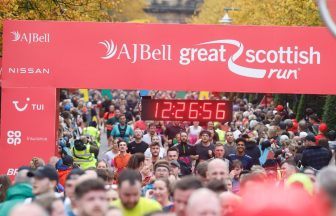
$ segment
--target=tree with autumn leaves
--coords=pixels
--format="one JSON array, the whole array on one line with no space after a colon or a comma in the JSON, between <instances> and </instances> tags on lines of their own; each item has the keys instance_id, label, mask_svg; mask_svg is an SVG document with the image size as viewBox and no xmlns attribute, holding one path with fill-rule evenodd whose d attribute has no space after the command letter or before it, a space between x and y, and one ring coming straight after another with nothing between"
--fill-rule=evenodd
<instances>
[{"instance_id":1,"label":"tree with autumn leaves","mask_svg":"<svg viewBox=\"0 0 336 216\"><path fill-rule=\"evenodd\" d=\"M110 22L128 22L134 20L142 20L155 21L154 17L150 16L142 10L147 7L148 1L144 0L66 0L0 0L0 20L48 20L71 21L87 21ZM0 24L0 50L2 50L2 21Z\"/></svg>"},{"instance_id":2,"label":"tree with autumn leaves","mask_svg":"<svg viewBox=\"0 0 336 216\"><path fill-rule=\"evenodd\" d=\"M235 8L239 11L228 11L233 20L233 25L239 24L240 25L271 25L294 26L317 26L322 25L317 4L315 0L241 0L204 0L204 2L200 7L197 14L190 20L190 23L199 24L218 24L220 19L224 14L224 8Z\"/></svg>"}]
</instances>

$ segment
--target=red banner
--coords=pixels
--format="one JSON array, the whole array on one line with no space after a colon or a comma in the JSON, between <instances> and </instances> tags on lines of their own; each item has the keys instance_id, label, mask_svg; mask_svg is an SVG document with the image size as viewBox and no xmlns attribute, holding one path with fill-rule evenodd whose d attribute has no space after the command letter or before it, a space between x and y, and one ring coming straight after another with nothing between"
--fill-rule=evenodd
<instances>
[{"instance_id":1,"label":"red banner","mask_svg":"<svg viewBox=\"0 0 336 216\"><path fill-rule=\"evenodd\" d=\"M11 176L15 174L18 167L24 165L29 165L29 161L34 157L38 157L42 158L47 162L52 155L55 155L56 141L55 131L56 110L56 89L52 88L2 88L1 115L1 129L0 156L1 160L0 173Z\"/></svg>"},{"instance_id":2,"label":"red banner","mask_svg":"<svg viewBox=\"0 0 336 216\"><path fill-rule=\"evenodd\" d=\"M2 78L1 80L2 76L2 59L0 56L0 86L1 88L1 84Z\"/></svg>"},{"instance_id":3,"label":"red banner","mask_svg":"<svg viewBox=\"0 0 336 216\"><path fill-rule=\"evenodd\" d=\"M127 89L184 90L197 90L241 92L288 93L335 94L336 90L334 86L334 71L336 67L336 41L325 27L282 27L248 26L139 24L123 23L92 23L64 22L26 21L5 21L4 25L3 86L21 87L30 86L36 87L51 86L58 88L104 88Z\"/></svg>"},{"instance_id":4,"label":"red banner","mask_svg":"<svg viewBox=\"0 0 336 216\"><path fill-rule=\"evenodd\" d=\"M3 52L1 128L0 158L3 159L0 168L0 172L10 175L14 175L18 166L28 163L33 156L39 156L46 160L55 152L56 114L56 88L82 88L180 90L201 90L221 92L305 93L314 94L336 94L334 83L334 71L336 67L336 41L325 27L283 27L247 26L199 25L175 25L153 24L57 22L34 21L4 21Z\"/></svg>"},{"instance_id":5,"label":"red banner","mask_svg":"<svg viewBox=\"0 0 336 216\"><path fill-rule=\"evenodd\" d=\"M328 5L329 12L335 23L336 23L336 1L334 0L327 0L327 7Z\"/></svg>"}]
</instances>

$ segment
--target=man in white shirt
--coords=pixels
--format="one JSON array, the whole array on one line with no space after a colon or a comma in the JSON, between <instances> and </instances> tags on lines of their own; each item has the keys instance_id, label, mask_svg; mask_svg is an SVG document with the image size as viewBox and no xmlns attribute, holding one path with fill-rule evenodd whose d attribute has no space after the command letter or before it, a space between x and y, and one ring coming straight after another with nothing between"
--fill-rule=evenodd
<instances>
[{"instance_id":1,"label":"man in white shirt","mask_svg":"<svg viewBox=\"0 0 336 216\"><path fill-rule=\"evenodd\" d=\"M150 158L152 157L152 153L151 152L150 147L152 143L161 143L158 141L160 141L159 136L153 136L152 139L151 144L150 143L149 148L146 150L144 154L146 158ZM159 144L160 146L159 158L161 159L166 157L166 150Z\"/></svg>"},{"instance_id":2,"label":"man in white shirt","mask_svg":"<svg viewBox=\"0 0 336 216\"><path fill-rule=\"evenodd\" d=\"M157 135L156 129L156 125L154 123L150 123L148 127L147 134L144 135L142 139L142 141L146 142L149 146L151 145L153 137L156 136L158 137L160 146L163 147L162 142L161 136L158 133Z\"/></svg>"}]
</instances>

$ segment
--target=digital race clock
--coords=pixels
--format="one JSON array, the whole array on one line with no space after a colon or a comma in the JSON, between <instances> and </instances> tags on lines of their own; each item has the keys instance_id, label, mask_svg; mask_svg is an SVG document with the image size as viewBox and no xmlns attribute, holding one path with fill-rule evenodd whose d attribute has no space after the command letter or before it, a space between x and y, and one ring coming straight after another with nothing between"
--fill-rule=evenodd
<instances>
[{"instance_id":1,"label":"digital race clock","mask_svg":"<svg viewBox=\"0 0 336 216\"><path fill-rule=\"evenodd\" d=\"M142 99L141 104L142 109L141 116L143 120L153 120L188 121L213 121L228 122L232 120L232 104L230 101L216 100L162 100L146 99Z\"/></svg>"}]
</instances>

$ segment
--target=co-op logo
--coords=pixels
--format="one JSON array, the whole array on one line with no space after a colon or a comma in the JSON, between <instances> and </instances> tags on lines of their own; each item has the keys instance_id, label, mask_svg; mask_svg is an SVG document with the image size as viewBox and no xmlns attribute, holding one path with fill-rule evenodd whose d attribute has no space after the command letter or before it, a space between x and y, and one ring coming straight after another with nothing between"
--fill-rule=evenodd
<instances>
[{"instance_id":1,"label":"co-op logo","mask_svg":"<svg viewBox=\"0 0 336 216\"><path fill-rule=\"evenodd\" d=\"M7 144L10 144L15 146L16 145L21 144L22 141L21 136L21 131L17 130L13 131L15 130L10 130L8 131L7 132Z\"/></svg>"},{"instance_id":2,"label":"co-op logo","mask_svg":"<svg viewBox=\"0 0 336 216\"><path fill-rule=\"evenodd\" d=\"M315 50L312 46L305 50L301 49L297 46L281 46L276 50L263 50L245 49L243 44L237 40L229 39L217 40L196 44L192 47L184 48L180 48L179 53L179 59L178 63L183 66L187 66L197 62L205 62L225 63L231 72L241 76L260 79L262 78L291 79L298 79L298 74L301 69L299 65L316 64L320 64L321 60L321 56L320 52ZM148 44L136 44L128 45L124 43L119 47L112 41L105 41L98 43L105 46L106 52L102 59L126 59L133 63L140 61L152 60L157 61L172 61L172 52L172 45L163 45L153 48ZM232 46L236 48L235 52L229 55L227 51L227 46ZM256 68L255 64L261 64L261 66ZM253 64L253 67L247 66Z\"/></svg>"},{"instance_id":3,"label":"co-op logo","mask_svg":"<svg viewBox=\"0 0 336 216\"><path fill-rule=\"evenodd\" d=\"M50 34L48 33L38 33L34 32L30 33L23 33L18 31L15 31L11 32L12 36L13 36L12 39L13 42L24 42L29 44L34 43L50 43Z\"/></svg>"},{"instance_id":4,"label":"co-op logo","mask_svg":"<svg viewBox=\"0 0 336 216\"><path fill-rule=\"evenodd\" d=\"M23 141L27 143L35 142L40 143L47 143L48 141L48 137L44 136L26 136L22 137L22 131L18 130L8 130L7 133L7 144L13 145L15 146L21 144L22 144Z\"/></svg>"},{"instance_id":5,"label":"co-op logo","mask_svg":"<svg viewBox=\"0 0 336 216\"><path fill-rule=\"evenodd\" d=\"M28 97L24 100L26 101L21 101L13 100L12 103L17 111L19 112L23 112L27 110L27 108L29 108L34 111L43 111L44 109L44 104L31 103L29 97Z\"/></svg>"}]
</instances>

